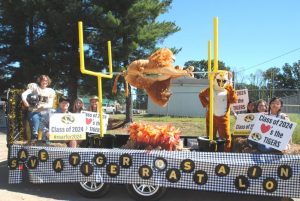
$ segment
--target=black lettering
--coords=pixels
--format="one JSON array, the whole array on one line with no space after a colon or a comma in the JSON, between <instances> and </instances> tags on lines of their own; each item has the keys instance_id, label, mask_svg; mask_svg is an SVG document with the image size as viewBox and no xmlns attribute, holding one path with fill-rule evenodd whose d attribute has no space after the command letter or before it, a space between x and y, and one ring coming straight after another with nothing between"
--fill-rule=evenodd
<instances>
[{"instance_id":1,"label":"black lettering","mask_svg":"<svg viewBox=\"0 0 300 201\"><path fill-rule=\"evenodd\" d=\"M207 183L208 177L208 176L206 172L202 170L199 170L194 173L193 178L194 182L199 185L203 185Z\"/></svg>"},{"instance_id":2,"label":"black lettering","mask_svg":"<svg viewBox=\"0 0 300 201\"><path fill-rule=\"evenodd\" d=\"M79 154L79 153L74 152L76 153L71 153L69 157L69 163L73 166L75 167L76 166L80 163L81 159L80 155Z\"/></svg>"},{"instance_id":3,"label":"black lettering","mask_svg":"<svg viewBox=\"0 0 300 201\"><path fill-rule=\"evenodd\" d=\"M118 164L114 163L109 163L111 164L108 164L106 168L107 174L111 177L115 177L119 175L119 173L120 169Z\"/></svg>"},{"instance_id":4,"label":"black lettering","mask_svg":"<svg viewBox=\"0 0 300 201\"><path fill-rule=\"evenodd\" d=\"M261 177L262 173L262 171L261 167L257 166L253 166L249 168L248 167L248 171L247 174L250 179L259 179L257 178Z\"/></svg>"},{"instance_id":5,"label":"black lettering","mask_svg":"<svg viewBox=\"0 0 300 201\"><path fill-rule=\"evenodd\" d=\"M132 166L132 159L131 155L127 154L122 154L119 159L120 166L124 168L128 168Z\"/></svg>"},{"instance_id":6,"label":"black lettering","mask_svg":"<svg viewBox=\"0 0 300 201\"><path fill-rule=\"evenodd\" d=\"M10 170L13 170L17 169L18 165L18 159L16 158L11 158L10 160L9 158L8 165Z\"/></svg>"},{"instance_id":7,"label":"black lettering","mask_svg":"<svg viewBox=\"0 0 300 201\"><path fill-rule=\"evenodd\" d=\"M263 189L267 192L271 193L275 191L276 191L277 187L277 181L273 178L266 178L263 182Z\"/></svg>"},{"instance_id":8,"label":"black lettering","mask_svg":"<svg viewBox=\"0 0 300 201\"><path fill-rule=\"evenodd\" d=\"M90 176L93 172L93 170L94 170L92 165L90 163L86 162L85 162L81 164L80 169L81 173L86 176Z\"/></svg>"},{"instance_id":9,"label":"black lettering","mask_svg":"<svg viewBox=\"0 0 300 201\"><path fill-rule=\"evenodd\" d=\"M31 156L33 157L30 157L27 163L28 168L31 169L35 169L38 165L38 158L35 156Z\"/></svg>"},{"instance_id":10,"label":"black lettering","mask_svg":"<svg viewBox=\"0 0 300 201\"><path fill-rule=\"evenodd\" d=\"M103 167L106 163L106 156L104 154L100 153L99 153L94 156L94 160L93 160L97 167Z\"/></svg>"},{"instance_id":11,"label":"black lettering","mask_svg":"<svg viewBox=\"0 0 300 201\"><path fill-rule=\"evenodd\" d=\"M18 154L18 160L23 161L21 162L25 162L27 160L28 156L28 151L25 149L21 149L19 150L17 156Z\"/></svg>"},{"instance_id":12,"label":"black lettering","mask_svg":"<svg viewBox=\"0 0 300 201\"><path fill-rule=\"evenodd\" d=\"M283 165L279 166L277 171L278 173L278 177L284 180L287 180L291 178L293 174L293 172L292 168L288 165Z\"/></svg>"},{"instance_id":13,"label":"black lettering","mask_svg":"<svg viewBox=\"0 0 300 201\"><path fill-rule=\"evenodd\" d=\"M242 175L241 175L237 177L236 177L235 181L235 185L236 189L241 190L239 191L243 191L247 190L250 185L250 183L247 177L246 177Z\"/></svg>"},{"instance_id":14,"label":"black lettering","mask_svg":"<svg viewBox=\"0 0 300 201\"><path fill-rule=\"evenodd\" d=\"M56 159L53 163L53 167L54 171L58 173L62 171L64 168L64 163L62 159Z\"/></svg>"},{"instance_id":15,"label":"black lettering","mask_svg":"<svg viewBox=\"0 0 300 201\"><path fill-rule=\"evenodd\" d=\"M146 165L144 165L140 167L139 170L139 176L143 179L150 179L152 177L153 173L152 169L150 169L152 168Z\"/></svg>"},{"instance_id":16,"label":"black lettering","mask_svg":"<svg viewBox=\"0 0 300 201\"><path fill-rule=\"evenodd\" d=\"M41 149L38 153L38 155L39 161L44 162L46 162L49 158L48 153L45 149Z\"/></svg>"},{"instance_id":17,"label":"black lettering","mask_svg":"<svg viewBox=\"0 0 300 201\"><path fill-rule=\"evenodd\" d=\"M190 173L194 171L195 165L194 161L193 161L190 159L186 159L182 161L180 166L182 171L186 173Z\"/></svg>"},{"instance_id":18,"label":"black lettering","mask_svg":"<svg viewBox=\"0 0 300 201\"><path fill-rule=\"evenodd\" d=\"M178 169L172 168L173 169L169 169L166 173L166 177L169 182L174 183L179 181L181 177L180 171Z\"/></svg>"},{"instance_id":19,"label":"black lettering","mask_svg":"<svg viewBox=\"0 0 300 201\"><path fill-rule=\"evenodd\" d=\"M229 174L230 170L230 169L227 165L223 164L220 164L216 166L215 171L216 175L221 177L223 176L227 176Z\"/></svg>"}]
</instances>

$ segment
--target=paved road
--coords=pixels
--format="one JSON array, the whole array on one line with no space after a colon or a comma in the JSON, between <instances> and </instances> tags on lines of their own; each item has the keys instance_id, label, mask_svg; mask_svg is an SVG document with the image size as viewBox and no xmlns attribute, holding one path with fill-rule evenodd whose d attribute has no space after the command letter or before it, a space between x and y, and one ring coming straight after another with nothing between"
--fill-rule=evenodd
<instances>
[{"instance_id":1,"label":"paved road","mask_svg":"<svg viewBox=\"0 0 300 201\"><path fill-rule=\"evenodd\" d=\"M91 199L84 198L75 191L72 184L32 184L28 182L28 178L24 179L24 183L20 184L8 185L8 171L6 158L7 156L7 151L5 141L6 140L5 135L3 129L0 129L0 201L17 201L21 200L28 201L44 201L59 200L63 201L67 200L78 201L91 201ZM208 201L212 200L217 201L230 201L234 200L249 201L255 200L256 201L278 201L282 199L271 197L253 196L249 196L236 194L204 192L190 190L172 189L168 189L166 195L160 201ZM127 192L124 185L113 185L108 194L100 200L107 201L132 201ZM300 199L293 199L296 201L300 201Z\"/></svg>"}]
</instances>

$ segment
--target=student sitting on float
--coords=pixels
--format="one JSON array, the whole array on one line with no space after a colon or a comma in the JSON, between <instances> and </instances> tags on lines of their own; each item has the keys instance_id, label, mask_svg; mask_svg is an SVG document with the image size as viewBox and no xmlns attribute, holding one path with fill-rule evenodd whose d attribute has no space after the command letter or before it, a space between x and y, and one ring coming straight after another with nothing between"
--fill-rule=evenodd
<instances>
[{"instance_id":1,"label":"student sitting on float","mask_svg":"<svg viewBox=\"0 0 300 201\"><path fill-rule=\"evenodd\" d=\"M264 113L267 115L268 115L279 118L285 120L290 121L287 114L281 112L281 110L283 106L283 102L281 98L277 97L274 97L270 100L267 112ZM257 149L258 149L263 152L278 152L278 151L272 148L265 145L256 143L252 141L251 144L257 147ZM289 143L285 150L289 149L290 146Z\"/></svg>"},{"instance_id":2,"label":"student sitting on float","mask_svg":"<svg viewBox=\"0 0 300 201\"><path fill-rule=\"evenodd\" d=\"M72 110L72 113L82 113L80 112L85 110L85 106L82 98L77 98L74 102Z\"/></svg>"},{"instance_id":3,"label":"student sitting on float","mask_svg":"<svg viewBox=\"0 0 300 201\"><path fill-rule=\"evenodd\" d=\"M69 110L70 103L70 99L67 97L63 96L59 98L59 108L53 113L70 113ZM44 115L41 122L41 126L43 133L43 138L47 140L49 139L49 122L50 116L51 114L49 112L49 115ZM78 144L76 140L69 140L71 141L66 141L66 142L70 148L71 147L76 148Z\"/></svg>"},{"instance_id":4,"label":"student sitting on float","mask_svg":"<svg viewBox=\"0 0 300 201\"><path fill-rule=\"evenodd\" d=\"M254 113L255 107L255 103L254 102L250 100L247 105L247 112L245 113Z\"/></svg>"},{"instance_id":5,"label":"student sitting on float","mask_svg":"<svg viewBox=\"0 0 300 201\"><path fill-rule=\"evenodd\" d=\"M25 107L28 107L29 113L28 117L29 117L30 124L31 128L31 139L34 140L38 138L38 131L40 123L42 112L46 112L46 110L50 109L53 107L53 103L55 96L55 91L51 88L47 88L49 87L51 83L51 79L46 75L40 75L37 80L37 85L36 83L32 83L28 84L28 89L22 93L22 100L24 104Z\"/></svg>"},{"instance_id":6,"label":"student sitting on float","mask_svg":"<svg viewBox=\"0 0 300 201\"><path fill-rule=\"evenodd\" d=\"M254 108L255 113L266 113L268 110L267 102L265 100L261 99L257 101L255 105L255 110Z\"/></svg>"}]
</instances>

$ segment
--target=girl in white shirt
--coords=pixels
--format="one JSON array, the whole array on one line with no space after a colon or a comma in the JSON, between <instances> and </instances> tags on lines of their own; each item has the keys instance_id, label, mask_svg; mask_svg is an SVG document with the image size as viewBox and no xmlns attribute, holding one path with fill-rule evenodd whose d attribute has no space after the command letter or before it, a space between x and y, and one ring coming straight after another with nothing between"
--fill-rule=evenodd
<instances>
[{"instance_id":1,"label":"girl in white shirt","mask_svg":"<svg viewBox=\"0 0 300 201\"><path fill-rule=\"evenodd\" d=\"M281 98L277 97L273 97L270 101L269 104L268 115L274 116L282 119L290 121L289 120L288 115L284 113L281 112L281 108L283 107L283 102Z\"/></svg>"},{"instance_id":2,"label":"girl in white shirt","mask_svg":"<svg viewBox=\"0 0 300 201\"><path fill-rule=\"evenodd\" d=\"M32 135L32 139L37 139L38 131L41 118L41 112L45 111L53 107L53 103L55 96L55 92L52 88L48 88L48 87L51 83L51 79L46 75L40 75L37 80L37 85L36 83L32 83L28 84L28 89L24 92L22 94L22 100L24 104L25 107L28 107L29 113L29 119L31 126ZM38 96L38 103L35 105L31 105L27 100L27 96L30 94L34 94Z\"/></svg>"}]
</instances>

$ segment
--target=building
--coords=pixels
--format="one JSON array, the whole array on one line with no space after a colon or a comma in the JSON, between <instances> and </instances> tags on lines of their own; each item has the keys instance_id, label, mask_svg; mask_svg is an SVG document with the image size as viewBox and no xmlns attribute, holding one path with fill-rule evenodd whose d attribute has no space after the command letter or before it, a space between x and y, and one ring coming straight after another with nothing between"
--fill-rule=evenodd
<instances>
[{"instance_id":1,"label":"building","mask_svg":"<svg viewBox=\"0 0 300 201\"><path fill-rule=\"evenodd\" d=\"M198 97L200 91L208 87L210 82L206 79L181 78L172 80L171 89L172 95L169 102L166 107L161 107L155 104L148 98L148 108L147 110L148 114L161 115L177 116L194 117L204 117L206 112L205 108L203 108Z\"/></svg>"}]
</instances>

